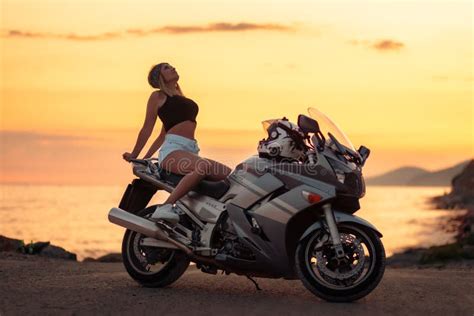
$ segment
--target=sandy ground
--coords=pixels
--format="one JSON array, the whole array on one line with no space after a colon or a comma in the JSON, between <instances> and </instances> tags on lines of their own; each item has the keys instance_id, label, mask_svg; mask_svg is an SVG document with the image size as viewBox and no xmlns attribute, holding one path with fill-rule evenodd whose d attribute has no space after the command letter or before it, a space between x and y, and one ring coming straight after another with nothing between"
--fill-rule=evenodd
<instances>
[{"instance_id":1,"label":"sandy ground","mask_svg":"<svg viewBox=\"0 0 474 316\"><path fill-rule=\"evenodd\" d=\"M47 314L135 314L139 313L173 315L300 315L304 314L323 315L443 315L474 315L474 269L387 269L384 278L376 290L364 299L354 303L328 303L317 298L304 288L300 281L257 279L262 291L257 291L252 283L244 277L219 275L215 276L202 273L191 266L181 279L168 288L162 289L142 288L129 277L120 263L81 263L0 253L0 315Z\"/></svg>"}]
</instances>

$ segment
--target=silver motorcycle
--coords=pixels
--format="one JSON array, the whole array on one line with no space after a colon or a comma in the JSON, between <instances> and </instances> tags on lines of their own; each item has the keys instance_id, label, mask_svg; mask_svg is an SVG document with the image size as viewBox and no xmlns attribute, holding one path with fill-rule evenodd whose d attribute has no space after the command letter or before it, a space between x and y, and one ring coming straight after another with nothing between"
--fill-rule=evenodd
<instances>
[{"instance_id":1,"label":"silver motorcycle","mask_svg":"<svg viewBox=\"0 0 474 316\"><path fill-rule=\"evenodd\" d=\"M343 132L324 114L313 108L308 108L309 116L299 114L297 126L304 135L295 141L295 145L304 148L304 156L298 161L278 160L255 155L240 163L225 180L216 182L203 180L199 185L176 203L180 221L175 225L148 220L158 205L146 206L156 190L171 192L183 176L160 169L154 159L132 160L134 173L142 184L146 184L151 193L141 198L133 197L132 190L127 190L119 207L111 209L108 216L110 222L126 228L122 248L124 266L131 277L145 287L164 287L176 281L193 261L202 272L216 274L219 270L249 277L300 279L306 288L319 297L329 301L344 302L360 299L373 291L382 278L385 270L385 251L380 239L382 235L372 224L352 214L360 208L359 199L366 195L362 169L370 150L362 145L357 151Z\"/></svg>"}]
</instances>

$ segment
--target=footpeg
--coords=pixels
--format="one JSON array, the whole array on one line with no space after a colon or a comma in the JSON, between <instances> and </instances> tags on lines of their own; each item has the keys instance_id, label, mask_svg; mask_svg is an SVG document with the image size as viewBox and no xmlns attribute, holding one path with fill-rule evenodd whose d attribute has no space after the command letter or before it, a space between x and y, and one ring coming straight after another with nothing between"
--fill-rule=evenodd
<instances>
[{"instance_id":1,"label":"footpeg","mask_svg":"<svg viewBox=\"0 0 474 316\"><path fill-rule=\"evenodd\" d=\"M200 268L202 272L210 274L216 275L218 270L217 269L217 268L211 266L205 265L201 265Z\"/></svg>"}]
</instances>

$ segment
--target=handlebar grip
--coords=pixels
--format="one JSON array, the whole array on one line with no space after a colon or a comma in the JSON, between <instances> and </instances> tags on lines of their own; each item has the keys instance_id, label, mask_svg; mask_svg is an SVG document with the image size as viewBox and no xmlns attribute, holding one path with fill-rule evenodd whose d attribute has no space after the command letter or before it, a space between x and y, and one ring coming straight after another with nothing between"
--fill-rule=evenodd
<instances>
[{"instance_id":1,"label":"handlebar grip","mask_svg":"<svg viewBox=\"0 0 474 316\"><path fill-rule=\"evenodd\" d=\"M137 159L132 158L129 162L137 163L140 164L144 165L148 165L147 161L142 159Z\"/></svg>"}]
</instances>

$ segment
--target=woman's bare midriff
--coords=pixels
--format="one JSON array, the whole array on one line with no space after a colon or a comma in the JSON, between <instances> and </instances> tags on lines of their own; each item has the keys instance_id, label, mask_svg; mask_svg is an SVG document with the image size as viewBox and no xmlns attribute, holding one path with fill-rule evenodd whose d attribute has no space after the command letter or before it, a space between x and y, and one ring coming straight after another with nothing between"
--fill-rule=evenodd
<instances>
[{"instance_id":1,"label":"woman's bare midriff","mask_svg":"<svg viewBox=\"0 0 474 316\"><path fill-rule=\"evenodd\" d=\"M194 135L197 123L192 121L185 121L177 124L167 131L167 134L173 134L188 138L194 140Z\"/></svg>"}]
</instances>

